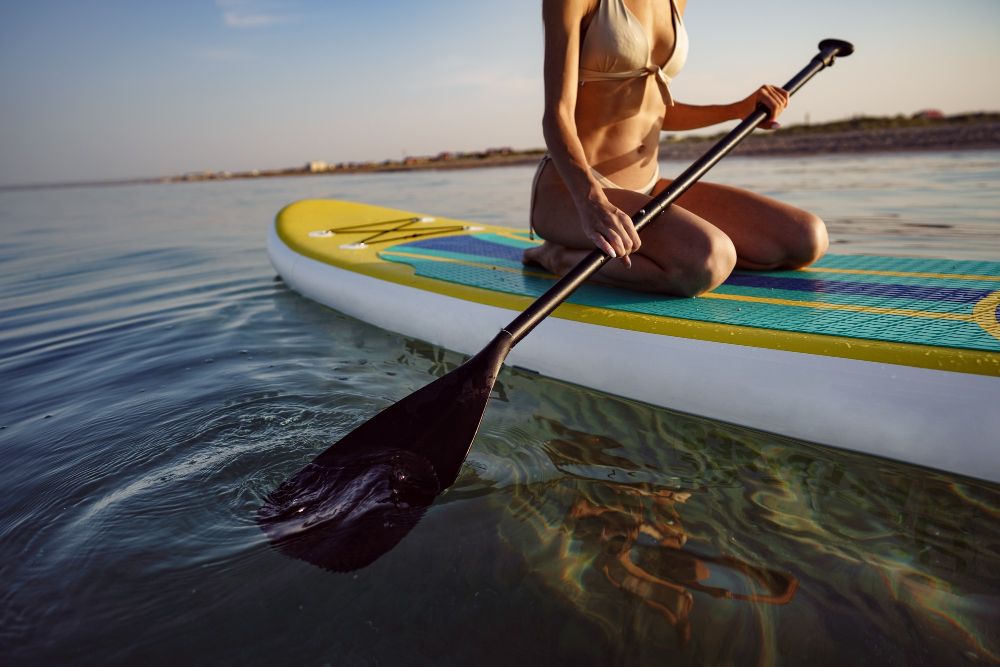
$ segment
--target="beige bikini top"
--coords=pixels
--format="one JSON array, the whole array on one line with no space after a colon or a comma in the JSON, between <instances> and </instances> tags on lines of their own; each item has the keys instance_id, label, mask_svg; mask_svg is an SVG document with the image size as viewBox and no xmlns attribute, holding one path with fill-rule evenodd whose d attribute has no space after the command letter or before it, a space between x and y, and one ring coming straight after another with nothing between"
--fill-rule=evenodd
<instances>
[{"instance_id":1,"label":"beige bikini top","mask_svg":"<svg viewBox=\"0 0 1000 667\"><path fill-rule=\"evenodd\" d=\"M622 0L600 0L599 7L587 30L581 45L579 79L581 85L593 81L617 80L644 77L652 75L657 78L665 102L672 107L673 102L668 85L684 66L688 51L688 37L674 0L670 0L672 20L675 34L675 43L669 59L660 67L651 62L651 50L645 29Z\"/></svg>"}]
</instances>

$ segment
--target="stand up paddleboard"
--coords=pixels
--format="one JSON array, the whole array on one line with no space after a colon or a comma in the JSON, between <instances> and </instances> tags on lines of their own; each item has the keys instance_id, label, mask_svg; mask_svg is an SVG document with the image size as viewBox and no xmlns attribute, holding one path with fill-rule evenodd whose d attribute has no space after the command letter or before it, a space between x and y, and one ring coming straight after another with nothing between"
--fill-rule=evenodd
<instances>
[{"instance_id":1,"label":"stand up paddleboard","mask_svg":"<svg viewBox=\"0 0 1000 667\"><path fill-rule=\"evenodd\" d=\"M1000 482L1000 262L830 254L806 270L772 272L736 271L722 286L696 299L670 298L591 284L584 285L511 352L507 362L545 375L668 408L806 440ZM459 352L474 354L517 314L553 284L557 277L521 263L522 250L534 244L527 232L342 201L303 200L281 210L268 237L270 261L289 287L309 298L364 321Z\"/></svg>"}]
</instances>

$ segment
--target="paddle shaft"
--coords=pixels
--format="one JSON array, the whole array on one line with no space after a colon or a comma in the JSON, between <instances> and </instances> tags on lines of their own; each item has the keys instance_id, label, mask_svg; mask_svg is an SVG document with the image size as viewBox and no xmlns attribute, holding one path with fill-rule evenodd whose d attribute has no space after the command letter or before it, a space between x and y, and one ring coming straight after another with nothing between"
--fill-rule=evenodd
<instances>
[{"instance_id":1,"label":"paddle shaft","mask_svg":"<svg viewBox=\"0 0 1000 667\"><path fill-rule=\"evenodd\" d=\"M682 173L661 193L655 197L642 209L630 217L638 232L656 218L767 118L769 111L762 105L758 105L757 109ZM611 258L600 250L595 249L582 260L529 307L501 331L511 336L510 347L515 345L574 292L584 281L600 269ZM816 74L834 63L835 57L851 55L853 48L847 41L828 39L819 43L820 52L798 73L782 87L792 95Z\"/></svg>"}]
</instances>

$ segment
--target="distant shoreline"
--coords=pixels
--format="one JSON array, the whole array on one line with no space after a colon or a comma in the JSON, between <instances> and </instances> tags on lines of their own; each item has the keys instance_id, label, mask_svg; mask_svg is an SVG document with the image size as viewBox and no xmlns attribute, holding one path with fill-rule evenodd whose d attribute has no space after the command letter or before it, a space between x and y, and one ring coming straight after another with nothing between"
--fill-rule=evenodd
<instances>
[{"instance_id":1,"label":"distant shoreline","mask_svg":"<svg viewBox=\"0 0 1000 667\"><path fill-rule=\"evenodd\" d=\"M749 137L734 149L733 155L750 156L789 156L918 151L937 151L991 149L1000 148L1000 118L982 122L948 123L919 126L849 129L808 132L798 131L794 128L767 133L757 133ZM670 159L693 159L706 151L717 138L707 138L698 140L689 139L664 143L661 156Z\"/></svg>"},{"instance_id":2,"label":"distant shoreline","mask_svg":"<svg viewBox=\"0 0 1000 667\"><path fill-rule=\"evenodd\" d=\"M879 118L865 117L813 126L799 125L768 132L758 132L750 136L733 150L733 155L781 157L888 152L975 150L1000 148L1000 113L980 113L938 118ZM502 148L470 153L442 153L432 157L407 157L401 160L330 165L320 162L312 162L300 167L242 172L200 172L165 177L24 185L0 186L0 190L14 190L148 184L160 184L300 176L324 176L347 174L479 168L528 165L537 162L544 153L543 149L518 150ZM692 160L706 152L722 134L710 136L669 136L661 142L661 159Z\"/></svg>"}]
</instances>

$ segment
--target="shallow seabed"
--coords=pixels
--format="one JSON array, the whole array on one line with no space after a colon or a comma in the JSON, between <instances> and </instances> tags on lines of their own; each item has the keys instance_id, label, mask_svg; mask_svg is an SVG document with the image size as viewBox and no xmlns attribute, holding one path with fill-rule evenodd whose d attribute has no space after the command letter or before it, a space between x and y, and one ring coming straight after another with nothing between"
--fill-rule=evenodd
<instances>
[{"instance_id":1,"label":"shallow seabed","mask_svg":"<svg viewBox=\"0 0 1000 667\"><path fill-rule=\"evenodd\" d=\"M463 362L462 356L367 325L301 298L276 280L263 248L266 230L280 206L303 197L336 197L497 224L525 225L531 168L519 168L190 184L0 192L0 387L0 662L7 664L333 664L337 665L664 664L988 664L1000 662L1000 487L687 416L511 369L504 370L467 464L458 479L397 548L358 573L332 574L270 548L253 517L265 495L328 446L379 410ZM754 188L814 210L829 222L836 251L1000 260L1000 151L822 158L728 159L713 172L714 179Z\"/></svg>"}]
</instances>

